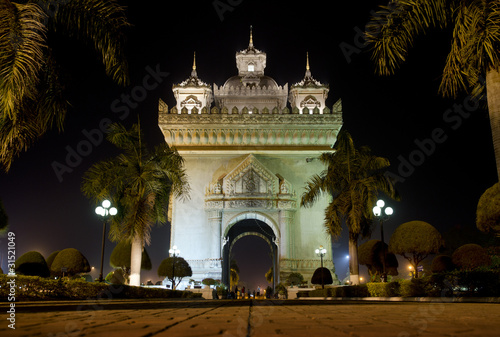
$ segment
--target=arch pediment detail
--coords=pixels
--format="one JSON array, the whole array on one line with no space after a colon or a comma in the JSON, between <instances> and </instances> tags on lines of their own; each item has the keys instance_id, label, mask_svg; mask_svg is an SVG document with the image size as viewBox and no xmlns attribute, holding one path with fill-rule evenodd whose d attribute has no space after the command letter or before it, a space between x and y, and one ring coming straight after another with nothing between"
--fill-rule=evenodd
<instances>
[{"instance_id":1,"label":"arch pediment detail","mask_svg":"<svg viewBox=\"0 0 500 337\"><path fill-rule=\"evenodd\" d=\"M296 195L291 184L278 174L275 174L262 164L254 155L250 154L220 180L209 185L206 190L205 209L287 209L292 210L297 208Z\"/></svg>"},{"instance_id":2,"label":"arch pediment detail","mask_svg":"<svg viewBox=\"0 0 500 337\"><path fill-rule=\"evenodd\" d=\"M278 177L271 172L263 165L250 153L243 161L224 177L223 182L223 188L227 196L237 196L241 197L248 196L259 196L261 197L270 196L277 193L279 182Z\"/></svg>"}]
</instances>

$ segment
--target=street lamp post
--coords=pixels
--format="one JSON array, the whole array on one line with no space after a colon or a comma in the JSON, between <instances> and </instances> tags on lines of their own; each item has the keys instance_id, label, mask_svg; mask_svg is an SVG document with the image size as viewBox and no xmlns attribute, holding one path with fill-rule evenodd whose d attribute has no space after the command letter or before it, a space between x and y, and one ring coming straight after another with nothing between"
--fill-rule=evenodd
<instances>
[{"instance_id":1,"label":"street lamp post","mask_svg":"<svg viewBox=\"0 0 500 337\"><path fill-rule=\"evenodd\" d=\"M105 241L106 227L106 223L109 217L109 216L113 216L117 214L117 210L115 207L111 207L111 202L108 200L104 200L101 206L96 207L95 212L103 218L103 231L102 236L101 259L101 264L100 269L99 282L103 282L103 263L104 257Z\"/></svg>"},{"instance_id":2,"label":"street lamp post","mask_svg":"<svg viewBox=\"0 0 500 337\"><path fill-rule=\"evenodd\" d=\"M324 289L323 269L323 257L326 253L326 248L325 250L321 244L318 249L315 250L315 252L319 257L320 255L321 263L321 277L322 289Z\"/></svg>"},{"instance_id":3,"label":"street lamp post","mask_svg":"<svg viewBox=\"0 0 500 337\"><path fill-rule=\"evenodd\" d=\"M383 265L382 282L387 282L386 263L386 251L384 237L383 226L383 222L389 218L393 213L393 209L390 207L384 207L386 203L382 200L378 200L375 207L373 208L373 212L376 218L378 218L380 223L381 237L383 253L382 261Z\"/></svg>"},{"instance_id":4,"label":"street lamp post","mask_svg":"<svg viewBox=\"0 0 500 337\"><path fill-rule=\"evenodd\" d=\"M178 250L176 245L174 245L170 250L169 248L169 253L171 254L173 258L172 275L172 290L174 290L175 286L175 258L180 254L180 250L179 249Z\"/></svg>"}]
</instances>

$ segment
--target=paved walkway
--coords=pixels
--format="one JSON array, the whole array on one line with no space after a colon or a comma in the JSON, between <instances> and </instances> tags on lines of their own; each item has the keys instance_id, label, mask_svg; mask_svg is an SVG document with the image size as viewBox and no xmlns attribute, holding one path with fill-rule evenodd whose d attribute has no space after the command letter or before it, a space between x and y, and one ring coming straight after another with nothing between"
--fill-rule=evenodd
<instances>
[{"instance_id":1,"label":"paved walkway","mask_svg":"<svg viewBox=\"0 0 500 337\"><path fill-rule=\"evenodd\" d=\"M9 303L0 303L1 317L0 336L78 337L83 336L123 337L144 336L166 337L177 336L304 336L309 337L322 336L349 336L353 337L388 336L400 337L415 336L500 336L500 303L436 303L380 302L374 303L342 301L266 300L154 300L144 301L120 300L106 301L95 301L65 302L17 302L15 309L15 330L8 328L9 320L5 318Z\"/></svg>"}]
</instances>

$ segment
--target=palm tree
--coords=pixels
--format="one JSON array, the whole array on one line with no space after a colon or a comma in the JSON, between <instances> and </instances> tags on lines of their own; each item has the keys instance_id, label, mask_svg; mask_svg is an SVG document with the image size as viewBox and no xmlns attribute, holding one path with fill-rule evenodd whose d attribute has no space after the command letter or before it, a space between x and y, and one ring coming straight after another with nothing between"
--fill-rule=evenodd
<instances>
[{"instance_id":1,"label":"palm tree","mask_svg":"<svg viewBox=\"0 0 500 337\"><path fill-rule=\"evenodd\" d=\"M325 211L325 225L327 232L335 238L340 236L343 223L347 227L349 234L349 264L351 280L354 284L359 284L359 267L357 255L357 245L359 236L366 237L370 235L373 216L372 209L376 202L379 192L385 192L390 198L398 199L398 195L394 188L394 184L384 172L390 165L389 161L385 158L375 156L371 154L371 150L367 147L356 148L351 136L344 130L339 133L333 152L322 153L318 159L328 167L319 174L312 176L306 186L301 199L301 206L312 206L322 195L326 194L330 196L331 200Z\"/></svg>"},{"instance_id":2,"label":"palm tree","mask_svg":"<svg viewBox=\"0 0 500 337\"><path fill-rule=\"evenodd\" d=\"M120 85L128 83L127 63L124 54L124 28L129 26L125 16L125 10L113 0L74 0L70 1L50 0L37 1L31 0L19 3L8 0L0 0L0 166L8 171L15 157L27 149L48 130L54 126L62 131L65 117L69 104L64 97L65 89L57 65L57 54L52 47L54 36L65 36L79 40L87 44L99 54L107 75Z\"/></svg>"},{"instance_id":3,"label":"palm tree","mask_svg":"<svg viewBox=\"0 0 500 337\"><path fill-rule=\"evenodd\" d=\"M456 97L459 91L467 91L475 100L483 98L486 91L493 139L498 177L500 178L500 58L499 50L500 46L500 2L496 0L395 0L374 14L373 18L366 27L365 36L367 44L371 46L373 52L372 57L376 65L376 73L383 75L393 74L400 64L405 61L409 49L418 35L434 28L451 28L453 32L451 43L451 49L447 57L439 90L443 96Z\"/></svg>"},{"instance_id":4,"label":"palm tree","mask_svg":"<svg viewBox=\"0 0 500 337\"><path fill-rule=\"evenodd\" d=\"M96 163L83 175L82 192L97 203L106 198L110 198L118 207L118 215L112 218L110 233L111 240L116 241L128 240L132 242L131 255L131 266L130 285L140 285L141 258L144 244L150 244L151 230L155 223L167 223L169 197L187 197L189 189L182 159L175 149L171 149L164 143L158 146L152 151L147 150L144 142L139 124L135 124L128 130L122 125L117 123L111 125L107 139L123 152L112 159Z\"/></svg>"}]
</instances>

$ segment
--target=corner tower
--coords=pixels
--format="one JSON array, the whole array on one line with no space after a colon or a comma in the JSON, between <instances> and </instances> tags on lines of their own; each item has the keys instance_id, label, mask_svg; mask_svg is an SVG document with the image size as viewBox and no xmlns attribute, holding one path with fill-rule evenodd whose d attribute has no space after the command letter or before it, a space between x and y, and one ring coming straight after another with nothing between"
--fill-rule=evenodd
<instances>
[{"instance_id":1,"label":"corner tower","mask_svg":"<svg viewBox=\"0 0 500 337\"><path fill-rule=\"evenodd\" d=\"M196 67L196 54L194 54L191 74L189 78L179 84L174 84L172 89L175 98L177 102L176 107L177 113L185 112L189 114L194 113L201 113L203 109L209 109L213 99L212 96L212 91L209 85L198 78Z\"/></svg>"},{"instance_id":2,"label":"corner tower","mask_svg":"<svg viewBox=\"0 0 500 337\"><path fill-rule=\"evenodd\" d=\"M300 114L304 113L307 114L313 114L315 110L320 114L322 114L325 107L325 103L328 96L329 88L328 84L323 84L313 78L310 69L308 52L306 55L306 72L304 78L299 82L291 86L289 98L292 108L298 109Z\"/></svg>"}]
</instances>

